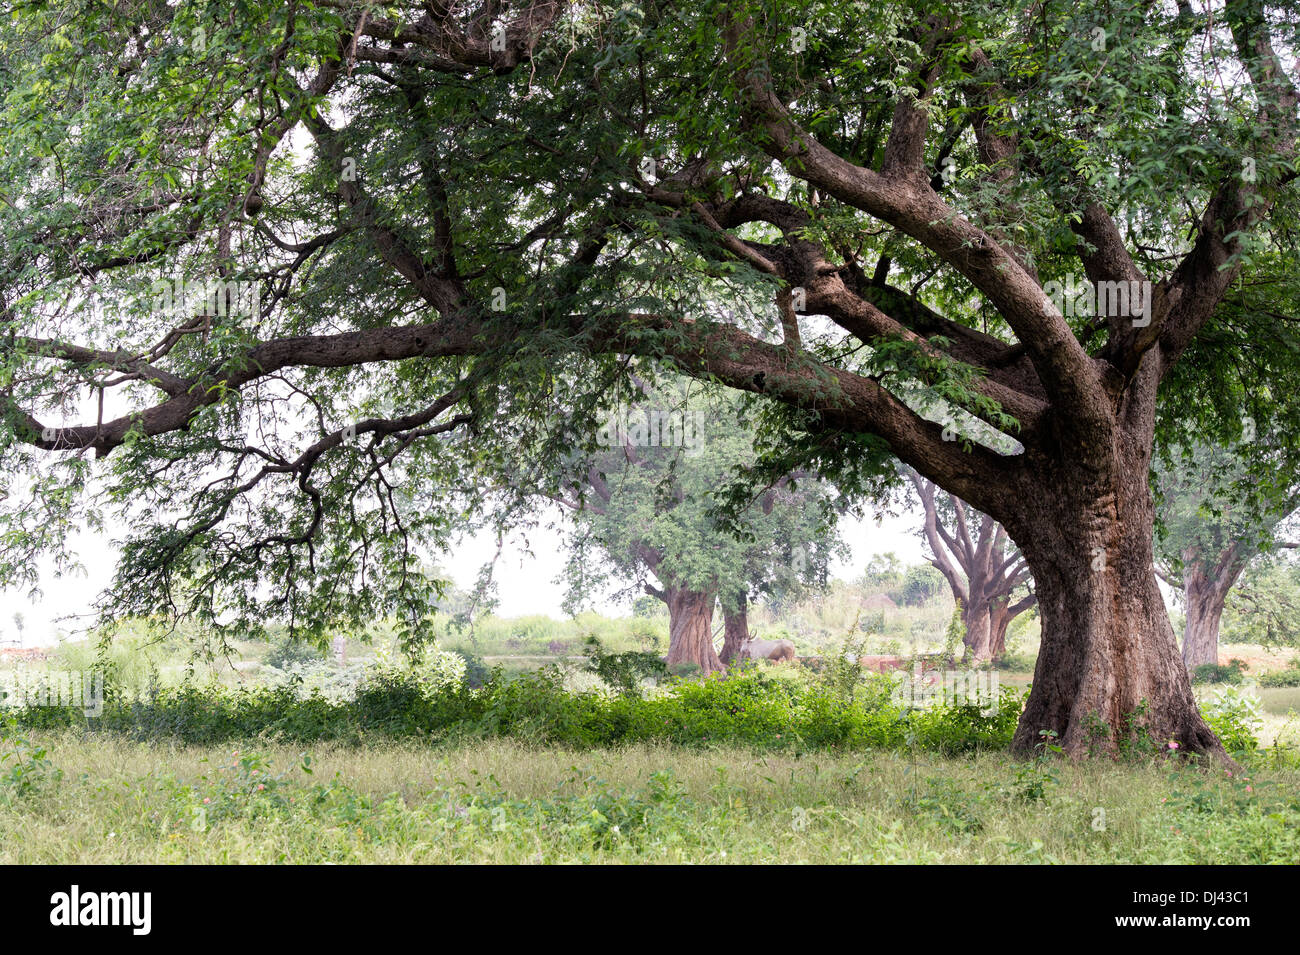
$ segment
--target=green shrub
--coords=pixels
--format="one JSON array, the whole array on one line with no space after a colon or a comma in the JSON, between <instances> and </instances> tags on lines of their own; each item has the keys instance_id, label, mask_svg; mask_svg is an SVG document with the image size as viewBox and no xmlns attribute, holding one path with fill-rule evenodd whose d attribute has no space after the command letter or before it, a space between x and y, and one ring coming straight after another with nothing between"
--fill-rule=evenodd
<instances>
[{"instance_id":1,"label":"green shrub","mask_svg":"<svg viewBox=\"0 0 1300 955\"><path fill-rule=\"evenodd\" d=\"M0 721L0 798L6 799L27 797L58 783L62 779L63 771L53 766L44 747L33 743L17 732L12 719L6 718Z\"/></svg>"},{"instance_id":2,"label":"green shrub","mask_svg":"<svg viewBox=\"0 0 1300 955\"><path fill-rule=\"evenodd\" d=\"M896 598L900 604L907 606L919 606L939 595L945 587L945 581L941 572L928 563L914 565L908 568Z\"/></svg>"},{"instance_id":3,"label":"green shrub","mask_svg":"<svg viewBox=\"0 0 1300 955\"><path fill-rule=\"evenodd\" d=\"M1194 684L1219 683L1238 684L1242 682L1246 665L1242 660L1232 659L1226 665L1215 663L1210 663L1199 665L1192 670L1191 679Z\"/></svg>"},{"instance_id":4,"label":"green shrub","mask_svg":"<svg viewBox=\"0 0 1300 955\"><path fill-rule=\"evenodd\" d=\"M274 644L263 661L266 665L280 669L286 669L295 664L307 664L323 660L325 655L320 648L296 639L286 636Z\"/></svg>"},{"instance_id":5,"label":"green shrub","mask_svg":"<svg viewBox=\"0 0 1300 955\"><path fill-rule=\"evenodd\" d=\"M976 833L982 830L983 824L979 814L982 797L978 794L966 792L950 780L941 778L928 778L926 791L920 794L912 793L901 803L908 812L937 826L957 834Z\"/></svg>"},{"instance_id":6,"label":"green shrub","mask_svg":"<svg viewBox=\"0 0 1300 955\"><path fill-rule=\"evenodd\" d=\"M228 688L214 683L151 688L148 693L106 699L102 717L87 721L78 710L47 707L13 711L21 725L89 725L90 731L203 745L260 738L297 742L331 741L356 742L372 734L393 738L505 737L584 748L650 742L701 745L724 743L798 751L847 748L899 749L912 746L949 754L1007 747L1023 704L1023 694L1005 688L996 708L987 714L975 706L941 705L909 712L892 701L893 679L870 673L855 683L836 671L822 679L768 668L742 668L724 678L671 682L654 694L568 691L560 668L552 665L510 681L497 669L476 689L465 680L439 683L417 669L389 665L372 668L350 699L328 699L317 689L303 696L294 685ZM628 654L605 655L606 666L612 658L628 664Z\"/></svg>"},{"instance_id":7,"label":"green shrub","mask_svg":"<svg viewBox=\"0 0 1300 955\"><path fill-rule=\"evenodd\" d=\"M655 653L646 651L629 651L621 653L611 653L605 650L598 639L594 636L587 639L584 653L587 658L585 668L618 692L627 695L638 694L643 679L661 680L669 676L668 671L662 660Z\"/></svg>"},{"instance_id":8,"label":"green shrub","mask_svg":"<svg viewBox=\"0 0 1300 955\"><path fill-rule=\"evenodd\" d=\"M482 657L468 650L452 650L463 659L465 663L464 679L469 688L481 688L486 682L490 675L491 671Z\"/></svg>"},{"instance_id":9,"label":"green shrub","mask_svg":"<svg viewBox=\"0 0 1300 955\"><path fill-rule=\"evenodd\" d=\"M1261 702L1252 689L1229 685L1214 692L1210 700L1202 704L1202 712L1207 722L1230 753L1246 755L1253 754L1259 746L1258 733L1263 724L1261 713Z\"/></svg>"},{"instance_id":10,"label":"green shrub","mask_svg":"<svg viewBox=\"0 0 1300 955\"><path fill-rule=\"evenodd\" d=\"M1005 651L992 659L992 665L995 669L1020 672L1034 672L1037 660L1036 655L1011 651Z\"/></svg>"},{"instance_id":11,"label":"green shrub","mask_svg":"<svg viewBox=\"0 0 1300 955\"><path fill-rule=\"evenodd\" d=\"M1265 673L1259 676L1258 684L1263 687L1300 687L1300 668L1290 668L1290 669Z\"/></svg>"}]
</instances>

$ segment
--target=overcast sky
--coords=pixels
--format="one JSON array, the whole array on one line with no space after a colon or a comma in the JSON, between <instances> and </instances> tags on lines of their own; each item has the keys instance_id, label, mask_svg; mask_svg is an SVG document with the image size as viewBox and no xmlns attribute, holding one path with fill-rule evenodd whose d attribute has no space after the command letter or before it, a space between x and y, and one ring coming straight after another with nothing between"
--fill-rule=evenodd
<instances>
[{"instance_id":1,"label":"overcast sky","mask_svg":"<svg viewBox=\"0 0 1300 955\"><path fill-rule=\"evenodd\" d=\"M93 600L111 582L115 553L107 536L85 535L76 541L76 553L86 569L86 576L55 578L49 565L41 569L42 598L34 602L25 592L11 589L0 592L0 646L19 646L19 632L13 616L20 613L24 619L21 645L30 647L56 643L60 631L74 637L90 623ZM544 526L528 532L534 556L527 556L518 541L509 541L496 568L500 616L546 614L558 618L565 616L561 608L565 588L554 579L563 568L567 555L560 535ZM904 563L923 560L923 547L916 533L921 523L918 513L883 517L878 527L874 519L860 520L846 519L841 528L851 551L850 557L833 568L834 575L847 580L857 576L872 556L893 551ZM461 587L472 587L480 567L494 555L496 538L484 535L466 541L453 557L440 562ZM629 606L606 601L596 603L594 608L612 616L627 616Z\"/></svg>"}]
</instances>

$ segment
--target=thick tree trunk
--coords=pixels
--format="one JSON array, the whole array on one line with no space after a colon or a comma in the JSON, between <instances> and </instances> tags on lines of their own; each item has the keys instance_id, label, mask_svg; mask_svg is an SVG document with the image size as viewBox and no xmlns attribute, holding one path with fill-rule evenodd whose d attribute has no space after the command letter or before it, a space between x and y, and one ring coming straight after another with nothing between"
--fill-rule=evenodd
<instances>
[{"instance_id":1,"label":"thick tree trunk","mask_svg":"<svg viewBox=\"0 0 1300 955\"><path fill-rule=\"evenodd\" d=\"M1189 671L1200 665L1218 663L1218 643L1221 619L1227 595L1244 569L1245 562L1226 555L1212 569L1198 563L1186 564L1184 574L1184 601L1186 609L1186 619L1182 652L1182 658Z\"/></svg>"},{"instance_id":2,"label":"thick tree trunk","mask_svg":"<svg viewBox=\"0 0 1300 955\"><path fill-rule=\"evenodd\" d=\"M968 659L974 663L982 663L990 659L991 631L990 605L986 600L974 601L963 607L963 621L965 628L964 642L968 652Z\"/></svg>"},{"instance_id":3,"label":"thick tree trunk","mask_svg":"<svg viewBox=\"0 0 1300 955\"><path fill-rule=\"evenodd\" d=\"M730 665L743 644L749 639L747 619L747 596L742 593L735 600L735 608L728 608L724 600L722 608L724 617L724 641L719 660L726 665Z\"/></svg>"},{"instance_id":4,"label":"thick tree trunk","mask_svg":"<svg viewBox=\"0 0 1300 955\"><path fill-rule=\"evenodd\" d=\"M1201 665L1218 663L1218 637L1226 590L1221 595L1211 581L1207 580L1199 568L1187 568L1184 590L1186 611L1186 620L1182 653L1183 661L1189 670Z\"/></svg>"},{"instance_id":5,"label":"thick tree trunk","mask_svg":"<svg viewBox=\"0 0 1300 955\"><path fill-rule=\"evenodd\" d=\"M1006 597L991 602L989 613L989 628L990 634L988 659L992 660L1005 652L1006 633L1012 616L1009 610L1009 601Z\"/></svg>"},{"instance_id":6,"label":"thick tree trunk","mask_svg":"<svg viewBox=\"0 0 1300 955\"><path fill-rule=\"evenodd\" d=\"M1154 511L1147 485L1148 468L1142 451L1134 451L1135 460L1091 480L1081 468L1056 468L1042 481L1043 493L1004 517L1014 522L1012 532L1028 561L1035 580L1042 623L1042 640L1030 697L1015 734L1013 749L1025 755L1034 751L1043 730L1054 730L1067 753L1113 752L1142 731L1160 748L1175 742L1180 750L1226 757L1223 748L1200 715L1153 570L1152 553Z\"/></svg>"},{"instance_id":7,"label":"thick tree trunk","mask_svg":"<svg viewBox=\"0 0 1300 955\"><path fill-rule=\"evenodd\" d=\"M1013 603L1006 597L1001 597L991 602L990 607L990 658L996 658L1006 651L1006 635L1010 622L1024 612L1035 606L1038 600L1032 593Z\"/></svg>"},{"instance_id":8,"label":"thick tree trunk","mask_svg":"<svg viewBox=\"0 0 1300 955\"><path fill-rule=\"evenodd\" d=\"M714 649L712 639L712 621L716 594L712 592L665 588L670 618L670 644L665 663L670 667L684 663L697 664L705 676L726 669Z\"/></svg>"}]
</instances>

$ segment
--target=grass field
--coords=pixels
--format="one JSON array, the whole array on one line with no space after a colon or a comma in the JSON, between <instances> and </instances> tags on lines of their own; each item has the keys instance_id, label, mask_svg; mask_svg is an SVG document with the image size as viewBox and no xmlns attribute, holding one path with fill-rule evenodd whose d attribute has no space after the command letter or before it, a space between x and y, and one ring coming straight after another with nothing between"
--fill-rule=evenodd
<instances>
[{"instance_id":1,"label":"grass field","mask_svg":"<svg viewBox=\"0 0 1300 955\"><path fill-rule=\"evenodd\" d=\"M400 744L315 749L311 755L278 745L244 749L147 745L60 733L28 736L45 754L27 754L28 786L0 786L0 862L9 863L629 862L1134 863L1300 863L1300 773L1290 770L1259 771L1247 779L1165 763L1117 764L1016 763L999 754L949 760L923 754L759 755L744 750L635 746L614 750L575 751L496 740L442 747Z\"/></svg>"},{"instance_id":2,"label":"grass field","mask_svg":"<svg viewBox=\"0 0 1300 955\"><path fill-rule=\"evenodd\" d=\"M946 757L944 726L936 724L929 745L884 743L891 722L858 712L862 727L819 744L750 748L749 735L787 734L829 698L803 695L784 718L780 693L730 698L728 684L683 691L694 703L657 712L650 729L680 718L701 731L616 744L618 727L648 733L632 706L584 705L554 689L536 696L506 692L482 714L364 706L352 715L357 745L337 744L308 703L290 728L249 723L258 742L209 743L206 709L171 708L135 743L129 724L118 733L30 727L0 736L0 863L690 862L1089 863L1300 863L1300 687L1260 687L1256 736L1263 747L1281 746L1287 758L1251 757L1256 767L1246 778L1148 755L1119 762L1014 761L997 749ZM513 676L571 658L596 633L613 649L661 649L663 620L606 620L590 614L578 621L488 620L470 649ZM255 686L286 679L272 644L237 644L235 657L196 665L192 644L128 631L112 649L112 667L120 685L139 691L153 683ZM939 605L892 614L875 642L885 652L914 638L929 647L946 610ZM818 616L809 612L807 650L834 652L856 625L839 604L828 602ZM1220 655L1246 660L1251 675L1294 665L1295 651L1239 646ZM64 644L43 667L88 670L101 656L90 644ZM999 670L1000 684L1022 690L1030 683L1034 634L1022 635L1018 669ZM382 642L348 642L348 667L369 667L385 657ZM788 680L808 694L821 685L809 670L770 668L772 692ZM315 656L308 669L327 680L347 669ZM374 727L404 712L414 721L383 734ZM564 680L589 690L596 678L577 669ZM1204 706L1224 688L1204 683L1195 689ZM585 736L589 728L597 743L572 750L567 734ZM464 716L466 726L432 734L428 728ZM250 705L234 701L232 720Z\"/></svg>"}]
</instances>

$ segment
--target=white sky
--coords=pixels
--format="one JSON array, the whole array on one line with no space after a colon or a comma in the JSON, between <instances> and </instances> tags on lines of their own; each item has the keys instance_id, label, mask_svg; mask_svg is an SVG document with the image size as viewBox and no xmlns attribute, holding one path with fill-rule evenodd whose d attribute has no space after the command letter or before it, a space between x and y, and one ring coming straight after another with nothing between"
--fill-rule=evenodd
<instances>
[{"instance_id":1,"label":"white sky","mask_svg":"<svg viewBox=\"0 0 1300 955\"><path fill-rule=\"evenodd\" d=\"M60 632L74 637L90 623L94 598L110 584L116 555L108 536L85 535L75 541L75 551L86 572L84 576L54 578L51 565L41 567L41 599L34 601L23 591L11 589L0 591L0 646L39 646L57 643ZM542 526L528 531L534 557L527 556L517 540L508 541L496 569L499 603L496 613L502 616L545 614L561 619L564 585L555 579L562 569L568 554L559 533ZM920 527L919 507L916 513L882 517L879 527L874 520L845 519L840 527L852 555L832 568L834 576L846 579L857 577L873 556L893 551L905 564L923 561L923 546L915 531ZM468 540L442 566L462 588L472 586L481 567L496 551L495 537L484 533ZM595 603L593 608L612 616L626 616L631 608L604 601ZM25 618L21 642L14 617L17 612Z\"/></svg>"}]
</instances>

